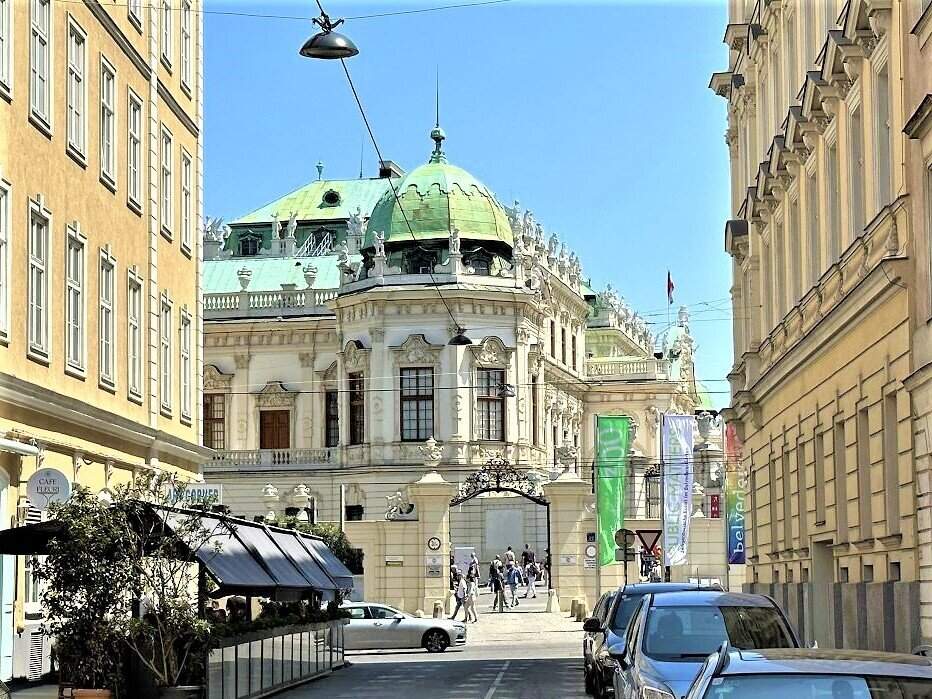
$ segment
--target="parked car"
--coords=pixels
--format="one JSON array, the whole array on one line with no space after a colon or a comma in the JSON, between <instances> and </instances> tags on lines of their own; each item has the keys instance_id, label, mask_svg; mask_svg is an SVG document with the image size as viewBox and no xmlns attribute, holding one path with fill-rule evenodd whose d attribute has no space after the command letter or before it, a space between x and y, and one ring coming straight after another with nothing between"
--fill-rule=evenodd
<instances>
[{"instance_id":1,"label":"parked car","mask_svg":"<svg viewBox=\"0 0 932 699\"><path fill-rule=\"evenodd\" d=\"M772 599L761 595L707 591L691 591L644 595L628 627L624 641L610 647L610 652L616 663L614 685L616 697L623 699L679 699L685 696L709 655L721 647L724 641L739 649L784 648L799 648L799 642L784 614Z\"/></svg>"},{"instance_id":2,"label":"parked car","mask_svg":"<svg viewBox=\"0 0 932 699\"><path fill-rule=\"evenodd\" d=\"M608 651L610 647L623 639L628 623L644 595L695 590L721 591L721 586L699 587L690 583L636 583L623 586L602 596L593 611L593 616L584 622L583 654L584 658L584 675L586 692L600 698L612 694L615 663Z\"/></svg>"},{"instance_id":3,"label":"parked car","mask_svg":"<svg viewBox=\"0 0 932 699\"><path fill-rule=\"evenodd\" d=\"M932 663L928 658L912 655L863 651L808 649L768 649L752 651L724 648L709 657L689 692L688 699L735 699L739 697L753 697L757 699L814 699L923 699L932 696Z\"/></svg>"},{"instance_id":4,"label":"parked car","mask_svg":"<svg viewBox=\"0 0 932 699\"><path fill-rule=\"evenodd\" d=\"M419 618L383 604L364 602L348 602L341 606L350 613L350 621L344 628L344 646L346 650L423 648L430 652L443 652L449 646L460 646L466 643L466 623L439 618Z\"/></svg>"}]
</instances>

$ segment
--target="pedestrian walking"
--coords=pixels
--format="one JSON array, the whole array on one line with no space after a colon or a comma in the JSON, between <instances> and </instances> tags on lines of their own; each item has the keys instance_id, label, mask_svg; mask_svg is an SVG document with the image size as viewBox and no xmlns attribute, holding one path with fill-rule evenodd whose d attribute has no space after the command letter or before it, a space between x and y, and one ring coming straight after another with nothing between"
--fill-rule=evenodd
<instances>
[{"instance_id":1,"label":"pedestrian walking","mask_svg":"<svg viewBox=\"0 0 932 699\"><path fill-rule=\"evenodd\" d=\"M489 584L493 597L491 608L494 611L498 605L500 611L504 611L504 604L503 577L500 557L496 555L490 564L489 571Z\"/></svg>"},{"instance_id":2,"label":"pedestrian walking","mask_svg":"<svg viewBox=\"0 0 932 699\"><path fill-rule=\"evenodd\" d=\"M546 576L548 588L551 584L551 554L549 549L545 549L544 567L544 571L543 571Z\"/></svg>"},{"instance_id":3,"label":"pedestrian walking","mask_svg":"<svg viewBox=\"0 0 932 699\"><path fill-rule=\"evenodd\" d=\"M511 546L508 546L504 556L505 566L512 565L512 566L516 564L516 557L513 551Z\"/></svg>"},{"instance_id":4,"label":"pedestrian walking","mask_svg":"<svg viewBox=\"0 0 932 699\"><path fill-rule=\"evenodd\" d=\"M456 605L453 613L449 619L454 620L461 607L464 608L464 617L469 618L464 606L467 588L465 578L462 574L457 571L457 578L454 589L454 596L456 601Z\"/></svg>"},{"instance_id":5,"label":"pedestrian walking","mask_svg":"<svg viewBox=\"0 0 932 699\"><path fill-rule=\"evenodd\" d=\"M472 566L470 568L470 574L467 575L466 590L464 602L466 622L478 622L477 604L478 598L478 577L471 574Z\"/></svg>"},{"instance_id":6,"label":"pedestrian walking","mask_svg":"<svg viewBox=\"0 0 932 699\"><path fill-rule=\"evenodd\" d=\"M522 565L526 568L530 563L536 562L536 556L533 550L531 549L529 544L525 544L525 547L521 554L522 561Z\"/></svg>"},{"instance_id":7,"label":"pedestrian walking","mask_svg":"<svg viewBox=\"0 0 932 699\"><path fill-rule=\"evenodd\" d=\"M510 607L514 607L518 605L517 594L517 588L520 578L516 565L513 564L506 569L506 574L505 579L511 594Z\"/></svg>"},{"instance_id":8,"label":"pedestrian walking","mask_svg":"<svg viewBox=\"0 0 932 699\"><path fill-rule=\"evenodd\" d=\"M467 572L467 579L471 576L475 579L477 587L481 577L480 575L479 562L477 555L475 553L471 553L471 558Z\"/></svg>"},{"instance_id":9,"label":"pedestrian walking","mask_svg":"<svg viewBox=\"0 0 932 699\"><path fill-rule=\"evenodd\" d=\"M535 585L539 572L538 567L535 561L531 561L527 566L525 570L527 578L527 587L523 597L526 598L530 595L533 598L537 598Z\"/></svg>"}]
</instances>

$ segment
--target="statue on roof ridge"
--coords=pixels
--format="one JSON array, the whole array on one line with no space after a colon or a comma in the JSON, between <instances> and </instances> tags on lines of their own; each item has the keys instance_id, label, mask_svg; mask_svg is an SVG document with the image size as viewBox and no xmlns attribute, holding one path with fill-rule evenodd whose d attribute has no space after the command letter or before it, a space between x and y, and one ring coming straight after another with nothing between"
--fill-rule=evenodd
<instances>
[{"instance_id":1,"label":"statue on roof ridge","mask_svg":"<svg viewBox=\"0 0 932 699\"><path fill-rule=\"evenodd\" d=\"M347 231L350 236L356 236L361 239L364 233L363 217L361 213L361 208L357 205L355 213L351 213L347 221Z\"/></svg>"},{"instance_id":2,"label":"statue on roof ridge","mask_svg":"<svg viewBox=\"0 0 932 699\"><path fill-rule=\"evenodd\" d=\"M375 232L373 238L375 257L385 257L385 236L384 232Z\"/></svg>"},{"instance_id":3,"label":"statue on roof ridge","mask_svg":"<svg viewBox=\"0 0 932 699\"><path fill-rule=\"evenodd\" d=\"M279 237L280 230L281 226L279 219L278 211L272 214L272 221L271 225L272 229L272 238L273 240Z\"/></svg>"},{"instance_id":4,"label":"statue on roof ridge","mask_svg":"<svg viewBox=\"0 0 932 699\"><path fill-rule=\"evenodd\" d=\"M449 232L449 255L460 255L460 232L454 225Z\"/></svg>"},{"instance_id":5,"label":"statue on roof ridge","mask_svg":"<svg viewBox=\"0 0 932 699\"><path fill-rule=\"evenodd\" d=\"M204 238L206 241L223 242L226 237L225 233L229 230L229 226L225 226L223 217L209 217L205 217L204 230Z\"/></svg>"},{"instance_id":6,"label":"statue on roof ridge","mask_svg":"<svg viewBox=\"0 0 932 699\"><path fill-rule=\"evenodd\" d=\"M286 232L286 238L294 238L297 226L297 212L291 212L288 222Z\"/></svg>"},{"instance_id":7,"label":"statue on roof ridge","mask_svg":"<svg viewBox=\"0 0 932 699\"><path fill-rule=\"evenodd\" d=\"M548 257L555 258L557 252L557 248L559 244L559 239L556 233L553 233L550 237L548 241Z\"/></svg>"}]
</instances>

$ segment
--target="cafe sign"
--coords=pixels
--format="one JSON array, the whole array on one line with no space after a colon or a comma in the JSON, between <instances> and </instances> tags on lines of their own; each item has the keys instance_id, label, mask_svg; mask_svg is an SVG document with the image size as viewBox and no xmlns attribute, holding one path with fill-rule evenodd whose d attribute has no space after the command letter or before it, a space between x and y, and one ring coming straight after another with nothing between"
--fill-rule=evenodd
<instances>
[{"instance_id":1,"label":"cafe sign","mask_svg":"<svg viewBox=\"0 0 932 699\"><path fill-rule=\"evenodd\" d=\"M71 495L71 483L63 473L53 468L42 468L32 475L27 483L26 494L29 503L34 507L43 511L47 510L52 503L64 503Z\"/></svg>"}]
</instances>

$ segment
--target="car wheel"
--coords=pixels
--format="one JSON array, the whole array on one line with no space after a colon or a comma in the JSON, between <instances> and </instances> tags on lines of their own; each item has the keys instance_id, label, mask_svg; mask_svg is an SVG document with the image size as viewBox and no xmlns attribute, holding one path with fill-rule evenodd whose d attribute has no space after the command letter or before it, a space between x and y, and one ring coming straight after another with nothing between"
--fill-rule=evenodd
<instances>
[{"instance_id":1,"label":"car wheel","mask_svg":"<svg viewBox=\"0 0 932 699\"><path fill-rule=\"evenodd\" d=\"M594 668L591 676L592 690L592 695L597 699L604 699L606 696L603 679L601 675L601 670L598 668Z\"/></svg>"},{"instance_id":2,"label":"car wheel","mask_svg":"<svg viewBox=\"0 0 932 699\"><path fill-rule=\"evenodd\" d=\"M450 644L449 636L443 631L439 629L432 629L425 633L422 643L424 648L429 652L443 652Z\"/></svg>"}]
</instances>

